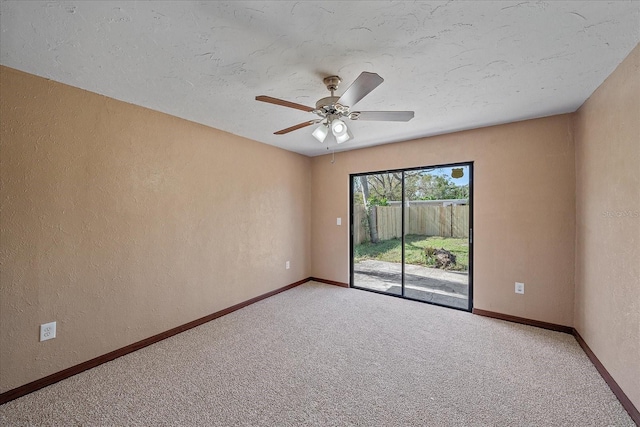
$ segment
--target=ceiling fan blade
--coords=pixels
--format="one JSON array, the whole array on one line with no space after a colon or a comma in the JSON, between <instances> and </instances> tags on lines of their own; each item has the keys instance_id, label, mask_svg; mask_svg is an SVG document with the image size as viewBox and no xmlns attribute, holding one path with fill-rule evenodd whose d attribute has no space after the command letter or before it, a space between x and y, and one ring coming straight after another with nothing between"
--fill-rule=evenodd
<instances>
[{"instance_id":1,"label":"ceiling fan blade","mask_svg":"<svg viewBox=\"0 0 640 427\"><path fill-rule=\"evenodd\" d=\"M309 120L311 121L301 123L290 127L285 129L280 130L276 132L273 133L277 135L281 135L303 128L317 123L321 120Z\"/></svg>"},{"instance_id":2,"label":"ceiling fan blade","mask_svg":"<svg viewBox=\"0 0 640 427\"><path fill-rule=\"evenodd\" d=\"M280 99L262 95L263 96L256 96L256 100L273 104L291 108L298 109L304 111L311 112L315 110L315 108L310 107Z\"/></svg>"},{"instance_id":3,"label":"ceiling fan blade","mask_svg":"<svg viewBox=\"0 0 640 427\"><path fill-rule=\"evenodd\" d=\"M352 107L363 98L372 91L384 81L377 73L362 72L354 82L349 86L345 92L339 99L337 103L345 106Z\"/></svg>"},{"instance_id":4,"label":"ceiling fan blade","mask_svg":"<svg viewBox=\"0 0 640 427\"><path fill-rule=\"evenodd\" d=\"M410 120L414 117L414 111L363 111L361 112L355 112L351 113L351 119L354 120L377 121L395 121L406 122Z\"/></svg>"}]
</instances>

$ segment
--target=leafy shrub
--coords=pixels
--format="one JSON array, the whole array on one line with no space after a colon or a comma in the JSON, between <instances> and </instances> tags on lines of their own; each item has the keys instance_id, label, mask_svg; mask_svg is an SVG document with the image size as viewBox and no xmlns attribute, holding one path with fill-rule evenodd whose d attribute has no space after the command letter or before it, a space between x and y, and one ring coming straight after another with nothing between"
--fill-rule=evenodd
<instances>
[{"instance_id":1,"label":"leafy shrub","mask_svg":"<svg viewBox=\"0 0 640 427\"><path fill-rule=\"evenodd\" d=\"M389 206L388 200L384 197L380 197L376 195L372 195L374 196L370 196L368 200L369 206Z\"/></svg>"}]
</instances>

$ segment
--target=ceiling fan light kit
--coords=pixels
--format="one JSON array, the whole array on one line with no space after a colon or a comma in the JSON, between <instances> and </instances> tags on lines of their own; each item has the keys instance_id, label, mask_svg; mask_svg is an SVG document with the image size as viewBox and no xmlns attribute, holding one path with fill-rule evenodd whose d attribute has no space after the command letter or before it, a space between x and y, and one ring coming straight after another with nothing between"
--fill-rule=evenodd
<instances>
[{"instance_id":1,"label":"ceiling fan light kit","mask_svg":"<svg viewBox=\"0 0 640 427\"><path fill-rule=\"evenodd\" d=\"M326 138L328 134L328 125L324 123L323 123L315 129L312 134L312 136L322 143Z\"/></svg>"},{"instance_id":2,"label":"ceiling fan light kit","mask_svg":"<svg viewBox=\"0 0 640 427\"><path fill-rule=\"evenodd\" d=\"M342 120L336 119L331 123L332 129L332 133L336 136L344 133L346 129L346 125Z\"/></svg>"},{"instance_id":3,"label":"ceiling fan light kit","mask_svg":"<svg viewBox=\"0 0 640 427\"><path fill-rule=\"evenodd\" d=\"M341 97L336 97L334 94L342 80L339 76L329 76L322 80L332 95L321 99L317 103L315 108L267 96L257 96L256 100L314 113L321 118L312 120L275 132L276 135L282 135L313 124L322 123L312 132L312 136L320 142L324 142L330 130L339 144L354 138L343 119L369 121L410 121L414 116L414 111L351 111L352 107L384 81L377 73L362 72Z\"/></svg>"},{"instance_id":4,"label":"ceiling fan light kit","mask_svg":"<svg viewBox=\"0 0 640 427\"><path fill-rule=\"evenodd\" d=\"M331 123L332 132L335 138L337 143L339 144L348 140L352 138L352 136L349 132L346 123L339 119L334 119Z\"/></svg>"},{"instance_id":5,"label":"ceiling fan light kit","mask_svg":"<svg viewBox=\"0 0 640 427\"><path fill-rule=\"evenodd\" d=\"M353 135L347 130L345 133L339 136L335 136L336 140L336 142L339 144L348 141L348 140L353 138Z\"/></svg>"}]
</instances>

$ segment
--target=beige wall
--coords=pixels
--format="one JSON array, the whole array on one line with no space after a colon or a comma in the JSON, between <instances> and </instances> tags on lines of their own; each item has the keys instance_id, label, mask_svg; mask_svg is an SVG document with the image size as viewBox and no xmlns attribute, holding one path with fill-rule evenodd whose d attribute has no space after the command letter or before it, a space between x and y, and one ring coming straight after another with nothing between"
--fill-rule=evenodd
<instances>
[{"instance_id":1,"label":"beige wall","mask_svg":"<svg viewBox=\"0 0 640 427\"><path fill-rule=\"evenodd\" d=\"M349 193L349 174L353 173L469 161L474 161L475 168L474 241L474 306L481 309L570 326L573 321L575 210L575 173L571 115L562 115L412 141L338 153L333 164L330 155L312 158L312 276L347 283L349 279ZM525 295L514 294L515 281L525 282ZM336 226L336 217L343 217L343 226Z\"/></svg>"},{"instance_id":2,"label":"beige wall","mask_svg":"<svg viewBox=\"0 0 640 427\"><path fill-rule=\"evenodd\" d=\"M640 406L640 47L636 47L628 57L577 112L575 121L577 181L576 215L577 221L575 319L575 327L599 359L638 409Z\"/></svg>"},{"instance_id":3,"label":"beige wall","mask_svg":"<svg viewBox=\"0 0 640 427\"><path fill-rule=\"evenodd\" d=\"M310 272L310 159L305 157L193 123L2 67L1 71L0 198L0 393L309 276ZM58 338L38 343L39 323L58 321ZM291 260L291 270L285 270L285 260Z\"/></svg>"}]
</instances>

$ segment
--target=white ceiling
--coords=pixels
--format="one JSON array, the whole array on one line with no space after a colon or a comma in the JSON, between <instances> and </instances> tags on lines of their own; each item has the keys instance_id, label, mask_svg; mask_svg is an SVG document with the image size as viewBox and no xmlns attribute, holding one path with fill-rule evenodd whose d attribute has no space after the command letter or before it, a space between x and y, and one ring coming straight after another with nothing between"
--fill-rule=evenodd
<instances>
[{"instance_id":1,"label":"white ceiling","mask_svg":"<svg viewBox=\"0 0 640 427\"><path fill-rule=\"evenodd\" d=\"M574 111L581 105L640 41L640 1L525 1L371 2L305 1L225 2L149 1L2 1L0 12L0 64L307 155L319 155L331 150L344 150ZM321 78L335 73L344 79L337 96L363 71L376 72L386 81L360 102L355 110L415 110L415 118L407 123L385 122L348 122L355 139L338 147L331 136L323 145L311 137L312 126L278 137L273 132L317 117L310 113L255 101L255 95L267 95L311 106L328 94Z\"/></svg>"}]
</instances>

